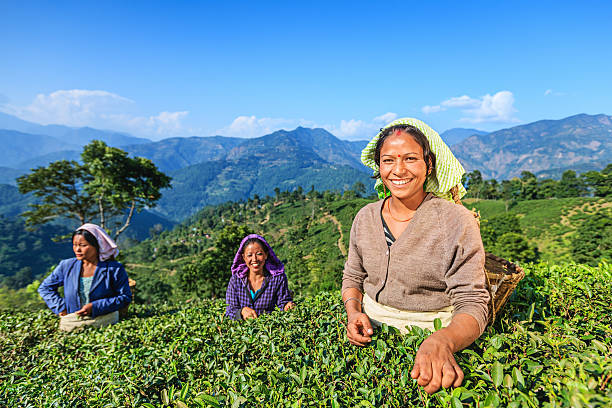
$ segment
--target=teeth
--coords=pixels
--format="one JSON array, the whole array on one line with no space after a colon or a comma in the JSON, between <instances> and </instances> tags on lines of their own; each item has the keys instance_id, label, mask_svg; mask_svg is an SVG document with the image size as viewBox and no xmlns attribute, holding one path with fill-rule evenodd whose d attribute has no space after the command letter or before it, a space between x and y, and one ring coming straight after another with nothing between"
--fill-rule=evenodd
<instances>
[{"instance_id":1,"label":"teeth","mask_svg":"<svg viewBox=\"0 0 612 408\"><path fill-rule=\"evenodd\" d=\"M402 185L406 184L411 180L391 180L392 183L396 185Z\"/></svg>"}]
</instances>

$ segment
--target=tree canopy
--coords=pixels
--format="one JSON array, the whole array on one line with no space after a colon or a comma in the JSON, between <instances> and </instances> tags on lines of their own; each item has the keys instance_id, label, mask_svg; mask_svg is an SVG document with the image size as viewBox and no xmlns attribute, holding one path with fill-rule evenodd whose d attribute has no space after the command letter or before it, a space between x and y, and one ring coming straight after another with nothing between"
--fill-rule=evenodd
<instances>
[{"instance_id":1,"label":"tree canopy","mask_svg":"<svg viewBox=\"0 0 612 408\"><path fill-rule=\"evenodd\" d=\"M96 140L85 146L81 155L82 163L64 160L53 162L45 167L39 167L16 179L21 194L32 193L42 201L31 205L32 209L22 214L29 226L43 224L61 218L75 218L81 223L94 222L109 230L114 230L113 234L115 239L129 227L134 211L139 211L146 207L153 207L161 197L161 189L170 187L171 178L158 170L151 160L140 157L129 158L128 153L118 148L107 146L104 142Z\"/></svg>"}]
</instances>

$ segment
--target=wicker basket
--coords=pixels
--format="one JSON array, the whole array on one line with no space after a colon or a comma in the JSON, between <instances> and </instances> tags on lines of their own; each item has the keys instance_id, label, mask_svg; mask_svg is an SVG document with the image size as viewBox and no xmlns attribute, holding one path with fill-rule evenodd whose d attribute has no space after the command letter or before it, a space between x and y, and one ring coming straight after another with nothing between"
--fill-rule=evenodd
<instances>
[{"instance_id":1,"label":"wicker basket","mask_svg":"<svg viewBox=\"0 0 612 408\"><path fill-rule=\"evenodd\" d=\"M136 288L136 281L130 278L128 278L130 290L131 290L132 298L132 303L134 300ZM124 320L127 316L128 312L129 304L128 305L120 309L119 310L119 319Z\"/></svg>"},{"instance_id":2,"label":"wicker basket","mask_svg":"<svg viewBox=\"0 0 612 408\"><path fill-rule=\"evenodd\" d=\"M485 264L484 268L487 285L487 288L490 294L489 311L489 324L493 324L497 315L503 307L518 284L522 280L525 275L524 271L521 267L491 253L486 252ZM462 205L458 193L458 187L454 186L450 191L456 204ZM479 213L473 212L475 217L479 220Z\"/></svg>"}]
</instances>

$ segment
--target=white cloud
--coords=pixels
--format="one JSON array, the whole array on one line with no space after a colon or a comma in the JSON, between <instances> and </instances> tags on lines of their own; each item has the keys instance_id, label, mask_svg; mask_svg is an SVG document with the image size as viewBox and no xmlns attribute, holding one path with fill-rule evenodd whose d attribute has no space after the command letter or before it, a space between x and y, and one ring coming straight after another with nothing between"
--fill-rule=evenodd
<instances>
[{"instance_id":1,"label":"white cloud","mask_svg":"<svg viewBox=\"0 0 612 408\"><path fill-rule=\"evenodd\" d=\"M220 129L216 133L221 135L228 136L249 138L262 136L281 129L290 130L300 126L315 128L324 128L339 138L357 140L370 139L383 126L399 116L394 112L389 112L378 116L369 121L365 121L360 119L353 119L341 120L339 124L318 124L312 121L301 119L273 118L269 117L259 118L255 116L240 116L233 120L231 124Z\"/></svg>"},{"instance_id":2,"label":"white cloud","mask_svg":"<svg viewBox=\"0 0 612 408\"><path fill-rule=\"evenodd\" d=\"M427 114L436 113L445 110L444 108L443 108L439 105L429 106L431 105L427 105L422 108L423 113Z\"/></svg>"},{"instance_id":3,"label":"white cloud","mask_svg":"<svg viewBox=\"0 0 612 408\"><path fill-rule=\"evenodd\" d=\"M553 96L562 96L566 95L562 92L555 91L551 89L547 89L544 93L544 96L548 96L552 95Z\"/></svg>"},{"instance_id":4,"label":"white cloud","mask_svg":"<svg viewBox=\"0 0 612 408\"><path fill-rule=\"evenodd\" d=\"M381 127L394 120L399 116L395 113L390 112L377 116L369 121L355 119L343 120L342 119L339 126L331 125L322 126L336 136L342 139L363 140L370 139L379 131Z\"/></svg>"},{"instance_id":5,"label":"white cloud","mask_svg":"<svg viewBox=\"0 0 612 408\"><path fill-rule=\"evenodd\" d=\"M441 105L445 107L456 108L476 108L480 105L480 101L476 99L470 97L464 94L463 96L451 98L442 102Z\"/></svg>"},{"instance_id":6,"label":"white cloud","mask_svg":"<svg viewBox=\"0 0 612 408\"><path fill-rule=\"evenodd\" d=\"M435 113L452 109L460 109L464 115L460 120L464 122L475 123L485 123L502 122L506 123L519 121L513 115L517 111L514 107L514 97L511 91L500 91L493 95L487 94L482 97L477 99L466 95L451 98L441 102L439 105L427 105L422 108L423 113L428 114Z\"/></svg>"},{"instance_id":7,"label":"white cloud","mask_svg":"<svg viewBox=\"0 0 612 408\"><path fill-rule=\"evenodd\" d=\"M384 126L385 125L390 122L396 119L398 115L397 114L392 112L389 112L382 115L378 116L373 119L374 122L382 122Z\"/></svg>"},{"instance_id":8,"label":"white cloud","mask_svg":"<svg viewBox=\"0 0 612 408\"><path fill-rule=\"evenodd\" d=\"M152 116L144 116L131 113L136 107L136 103L132 100L111 92L100 90L88 90L74 89L72 90L60 90L47 94L38 94L30 105L21 107L4 104L1 109L7 113L12 114L22 119L42 124L58 124L77 127L86 126L104 129L110 129L127 132L141 136L165 137L185 134L188 130L184 128L182 122L187 115L188 111L170 112L164 111Z\"/></svg>"},{"instance_id":9,"label":"white cloud","mask_svg":"<svg viewBox=\"0 0 612 408\"><path fill-rule=\"evenodd\" d=\"M269 134L282 129L288 130L293 129L299 126L310 127L316 127L313 122L302 119L296 119L274 118L268 117L258 118L255 116L238 116L231 124L216 131L217 134L227 136L249 138L257 137Z\"/></svg>"}]
</instances>

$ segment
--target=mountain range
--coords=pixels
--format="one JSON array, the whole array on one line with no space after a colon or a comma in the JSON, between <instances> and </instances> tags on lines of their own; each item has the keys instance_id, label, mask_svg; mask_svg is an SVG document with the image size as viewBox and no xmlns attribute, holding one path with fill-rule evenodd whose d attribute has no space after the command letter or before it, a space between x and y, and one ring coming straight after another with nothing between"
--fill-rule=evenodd
<instances>
[{"instance_id":1,"label":"mountain range","mask_svg":"<svg viewBox=\"0 0 612 408\"><path fill-rule=\"evenodd\" d=\"M582 171L603 169L608 163L612 162L612 116L602 114L596 115L581 114L558 120L543 120L482 135L474 134L451 148L468 172L477 168L485 178L507 179L520 176L521 172L527 171L540 175L558 177L565 170L569 169Z\"/></svg>"},{"instance_id":2,"label":"mountain range","mask_svg":"<svg viewBox=\"0 0 612 408\"><path fill-rule=\"evenodd\" d=\"M46 165L50 162L61 159L79 160L81 147L93 138L98 138L111 145L121 147L132 155L149 158L162 170L173 177L173 188L165 192L155 211L158 215L178 222L208 204L217 204L224 201L245 199L256 194L261 196L273 194L274 188L291 190L300 186L306 190L313 186L319 190L344 190L358 181L371 185L370 171L360 163L360 153L367 141L342 141L325 130L299 127L291 131L282 130L258 138L246 139L220 136L200 137L177 137L154 142L122 133L85 128L73 128L57 125L40 126L5 114L0 114L0 128L12 125L11 129L0 130L0 139L5 147L5 154L0 157L0 182L14 184L14 178L34 167ZM612 117L605 115L591 115L581 114L558 120L544 120L487 133L476 129L451 129L440 134L468 171L479 169L485 178L506 179L520 175L522 171L530 171L540 176L557 177L566 169L582 170L603 169L612 159Z\"/></svg>"}]
</instances>

